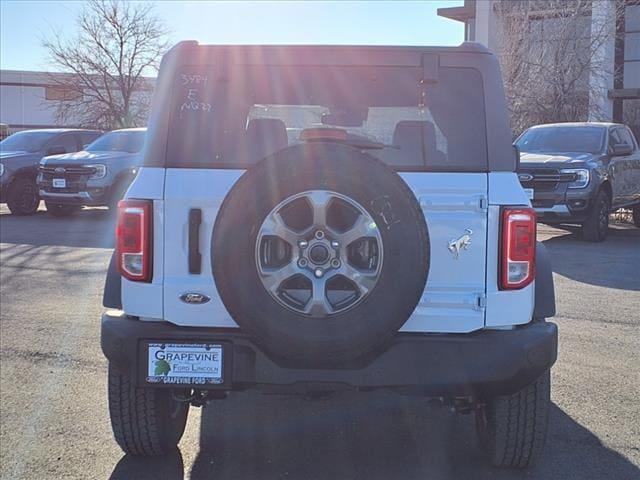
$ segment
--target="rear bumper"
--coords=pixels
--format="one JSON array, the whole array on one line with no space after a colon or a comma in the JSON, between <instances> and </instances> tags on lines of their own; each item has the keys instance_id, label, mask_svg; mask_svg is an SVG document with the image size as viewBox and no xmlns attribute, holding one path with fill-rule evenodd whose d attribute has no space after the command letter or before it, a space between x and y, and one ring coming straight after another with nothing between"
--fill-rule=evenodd
<instances>
[{"instance_id":1,"label":"rear bumper","mask_svg":"<svg viewBox=\"0 0 640 480\"><path fill-rule=\"evenodd\" d=\"M285 393L298 393L311 390L388 388L408 391L429 396L469 396L480 397L514 393L533 381L554 364L557 357L557 326L548 322L536 322L511 330L485 330L468 334L427 334L399 333L391 345L357 368L299 368L283 365L265 355L248 336L237 330L187 327L180 327L169 323L141 321L127 316L118 311L104 313L102 320L101 343L104 354L115 367L130 374L136 385L143 386L145 363L144 342L148 340L214 342L222 343L225 348L224 385L209 387L213 389L236 390L252 388Z\"/></svg>"}]
</instances>

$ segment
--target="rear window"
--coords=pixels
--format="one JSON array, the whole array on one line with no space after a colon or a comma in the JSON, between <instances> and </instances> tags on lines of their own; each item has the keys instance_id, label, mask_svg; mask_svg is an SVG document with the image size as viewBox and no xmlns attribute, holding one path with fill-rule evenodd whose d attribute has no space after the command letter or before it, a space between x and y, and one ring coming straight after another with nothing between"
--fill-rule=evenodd
<instances>
[{"instance_id":1,"label":"rear window","mask_svg":"<svg viewBox=\"0 0 640 480\"><path fill-rule=\"evenodd\" d=\"M468 68L440 68L438 83L422 83L422 69L417 67L307 66L242 66L235 67L221 76L213 66L184 67L175 77L167 153L167 166L198 168L247 168L274 152L302 142L301 135L310 129L329 128L343 130L349 136L346 142L364 149L397 170L483 171L487 170L485 111L481 75L477 70Z\"/></svg>"}]
</instances>

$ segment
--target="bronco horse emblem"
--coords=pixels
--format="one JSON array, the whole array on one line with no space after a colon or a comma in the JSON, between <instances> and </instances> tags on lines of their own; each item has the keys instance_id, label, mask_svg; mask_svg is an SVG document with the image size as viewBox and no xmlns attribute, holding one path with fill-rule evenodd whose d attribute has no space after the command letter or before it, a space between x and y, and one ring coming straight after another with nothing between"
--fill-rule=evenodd
<instances>
[{"instance_id":1,"label":"bronco horse emblem","mask_svg":"<svg viewBox=\"0 0 640 480\"><path fill-rule=\"evenodd\" d=\"M453 239L449 241L448 245L448 249L453 255L456 260L458 259L461 250L467 250L469 245L471 244L471 236L473 233L472 229L465 229L466 233L457 239Z\"/></svg>"}]
</instances>

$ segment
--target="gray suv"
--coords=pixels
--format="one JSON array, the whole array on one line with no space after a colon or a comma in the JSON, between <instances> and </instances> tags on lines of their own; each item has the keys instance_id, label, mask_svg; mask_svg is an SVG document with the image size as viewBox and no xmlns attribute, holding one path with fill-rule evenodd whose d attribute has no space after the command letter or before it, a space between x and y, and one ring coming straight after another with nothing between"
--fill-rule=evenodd
<instances>
[{"instance_id":1,"label":"gray suv","mask_svg":"<svg viewBox=\"0 0 640 480\"><path fill-rule=\"evenodd\" d=\"M540 221L549 224L581 224L584 239L595 242L604 241L608 232L609 213L623 207L633 208L635 224L640 227L640 150L633 134L629 128L619 123L565 123L541 125L529 128L514 142L520 151L519 180L529 194Z\"/></svg>"},{"instance_id":2,"label":"gray suv","mask_svg":"<svg viewBox=\"0 0 640 480\"><path fill-rule=\"evenodd\" d=\"M56 155L79 151L99 137L102 132L95 130L71 129L43 129L18 132L0 142L0 202L7 203L9 210L15 215L32 215L37 211L40 200L36 183L36 178L39 161L46 155Z\"/></svg>"}]
</instances>

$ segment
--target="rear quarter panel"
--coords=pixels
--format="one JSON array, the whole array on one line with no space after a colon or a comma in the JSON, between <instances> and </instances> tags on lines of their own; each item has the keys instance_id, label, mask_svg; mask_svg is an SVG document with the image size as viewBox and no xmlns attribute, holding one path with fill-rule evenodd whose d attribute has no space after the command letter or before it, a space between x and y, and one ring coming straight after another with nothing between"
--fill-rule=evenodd
<instances>
[{"instance_id":1,"label":"rear quarter panel","mask_svg":"<svg viewBox=\"0 0 640 480\"><path fill-rule=\"evenodd\" d=\"M531 206L515 172L495 172L488 174L489 196L486 284L486 327L498 327L523 324L530 322L532 318L534 303L535 282L520 290L501 291L498 287L498 282L500 255L500 219L502 206Z\"/></svg>"}]
</instances>

